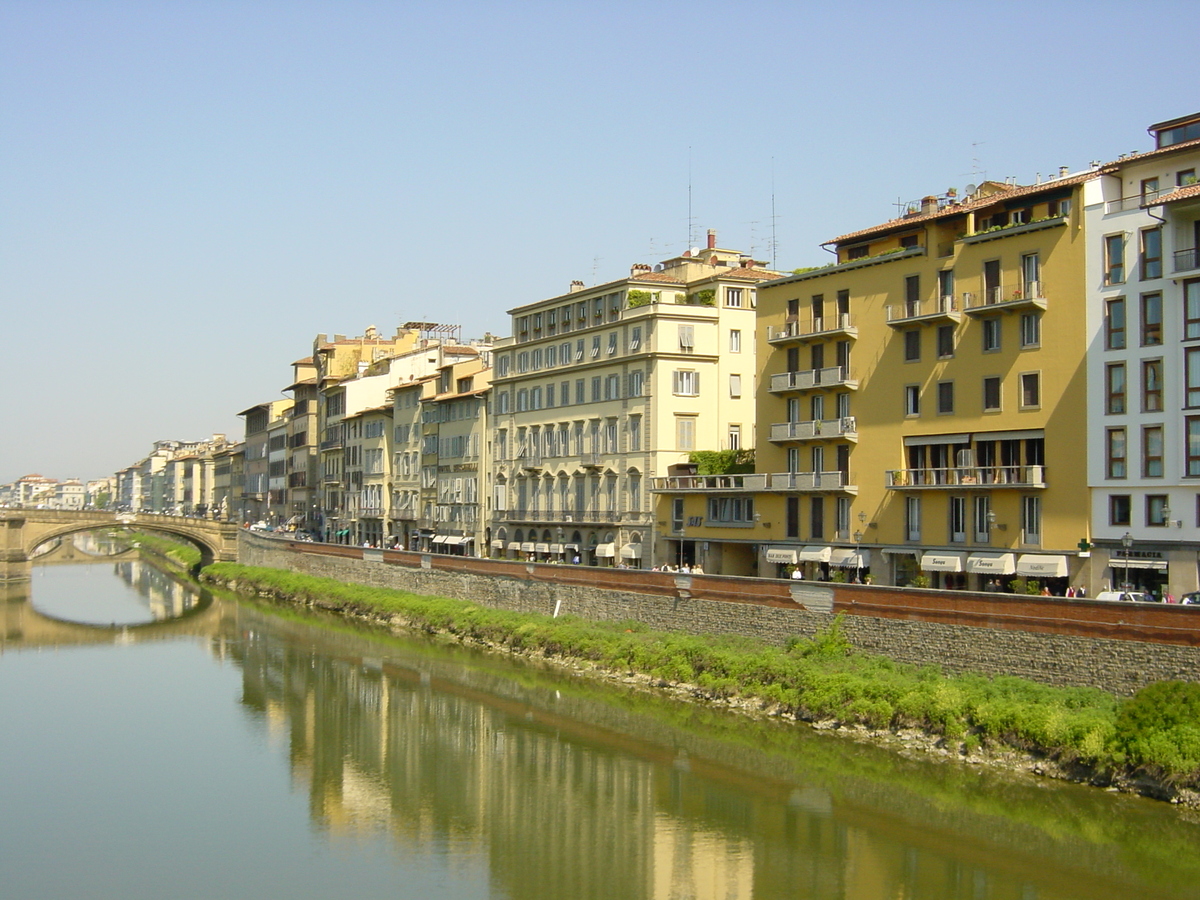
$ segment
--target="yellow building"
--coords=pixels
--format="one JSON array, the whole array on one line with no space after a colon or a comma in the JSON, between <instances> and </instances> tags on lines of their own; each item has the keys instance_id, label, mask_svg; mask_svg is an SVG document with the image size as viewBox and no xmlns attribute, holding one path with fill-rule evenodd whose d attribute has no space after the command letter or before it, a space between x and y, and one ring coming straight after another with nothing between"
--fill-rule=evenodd
<instances>
[{"instance_id":1,"label":"yellow building","mask_svg":"<svg viewBox=\"0 0 1200 900\"><path fill-rule=\"evenodd\" d=\"M740 544L754 549L754 567L722 567L726 573L785 577L798 568L807 579L870 578L877 583L989 589L1023 575L1059 593L1085 576L1076 544L1087 535L1088 497L1083 444L1086 421L1084 240L1079 187L1095 176L1090 171L1027 187L987 181L965 197L927 197L899 218L830 240L838 262L764 284L759 287L756 475L661 479L655 486L681 508L692 535L710 546ZM716 519L728 507L740 517L735 529Z\"/></svg>"}]
</instances>

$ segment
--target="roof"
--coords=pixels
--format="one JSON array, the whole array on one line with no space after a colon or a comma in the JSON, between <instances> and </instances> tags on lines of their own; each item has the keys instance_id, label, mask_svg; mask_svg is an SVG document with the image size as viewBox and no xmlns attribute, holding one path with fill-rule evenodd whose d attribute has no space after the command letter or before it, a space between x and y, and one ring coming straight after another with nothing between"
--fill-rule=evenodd
<instances>
[{"instance_id":1,"label":"roof","mask_svg":"<svg viewBox=\"0 0 1200 900\"><path fill-rule=\"evenodd\" d=\"M310 366L315 365L314 358L311 356L309 356L304 358L297 360L292 363L293 366L304 365Z\"/></svg>"},{"instance_id":2,"label":"roof","mask_svg":"<svg viewBox=\"0 0 1200 900\"><path fill-rule=\"evenodd\" d=\"M1105 173L1110 173L1130 164L1161 156L1165 156L1184 151L1200 149L1200 138L1164 147L1156 148L1139 153L1134 153L1102 165L1100 170Z\"/></svg>"},{"instance_id":3,"label":"roof","mask_svg":"<svg viewBox=\"0 0 1200 900\"><path fill-rule=\"evenodd\" d=\"M779 273L774 273L767 270L751 267L730 267L730 268L716 272L713 278L731 278L744 280L757 281L773 280L779 277Z\"/></svg>"},{"instance_id":4,"label":"roof","mask_svg":"<svg viewBox=\"0 0 1200 900\"><path fill-rule=\"evenodd\" d=\"M299 387L308 386L314 386L318 383L316 378L305 379L299 380L280 390L293 390Z\"/></svg>"},{"instance_id":5,"label":"roof","mask_svg":"<svg viewBox=\"0 0 1200 900\"><path fill-rule=\"evenodd\" d=\"M1183 200L1200 197L1200 183L1177 188L1169 193L1159 195L1150 205L1166 204Z\"/></svg>"},{"instance_id":6,"label":"roof","mask_svg":"<svg viewBox=\"0 0 1200 900\"><path fill-rule=\"evenodd\" d=\"M628 281L641 282L647 281L658 283L665 283L681 285L685 284L684 280L659 272L648 271L650 272L640 272L636 275L630 277Z\"/></svg>"},{"instance_id":7,"label":"roof","mask_svg":"<svg viewBox=\"0 0 1200 900\"><path fill-rule=\"evenodd\" d=\"M1033 185L1015 186L1001 185L1002 189L988 195L945 206L927 214L907 215L878 225L841 235L824 242L824 244L838 244L858 238L926 223L934 220L952 217L1014 199L1055 191L1063 187L1077 185L1097 177L1101 170L1093 170Z\"/></svg>"}]
</instances>

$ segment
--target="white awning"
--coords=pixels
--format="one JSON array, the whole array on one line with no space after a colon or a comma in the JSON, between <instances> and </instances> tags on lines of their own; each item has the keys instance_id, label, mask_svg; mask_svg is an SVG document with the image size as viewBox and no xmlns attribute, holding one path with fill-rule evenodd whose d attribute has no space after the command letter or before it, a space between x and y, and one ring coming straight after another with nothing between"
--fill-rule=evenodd
<instances>
[{"instance_id":1,"label":"white awning","mask_svg":"<svg viewBox=\"0 0 1200 900\"><path fill-rule=\"evenodd\" d=\"M809 545L802 548L798 554L798 561L828 562L831 556L831 547L826 545Z\"/></svg>"},{"instance_id":2,"label":"white awning","mask_svg":"<svg viewBox=\"0 0 1200 900\"><path fill-rule=\"evenodd\" d=\"M969 555L966 562L966 571L973 573L1000 575L1010 575L1015 573L1015 556L1011 553L980 553Z\"/></svg>"},{"instance_id":3,"label":"white awning","mask_svg":"<svg viewBox=\"0 0 1200 900\"><path fill-rule=\"evenodd\" d=\"M1169 564L1163 560L1112 558L1109 564L1115 568L1131 568L1161 570L1168 570Z\"/></svg>"},{"instance_id":4,"label":"white awning","mask_svg":"<svg viewBox=\"0 0 1200 900\"><path fill-rule=\"evenodd\" d=\"M857 551L849 548L833 548L829 562L830 566L854 568L865 568L870 566L870 550Z\"/></svg>"},{"instance_id":5,"label":"white awning","mask_svg":"<svg viewBox=\"0 0 1200 900\"><path fill-rule=\"evenodd\" d=\"M920 566L922 571L962 572L964 569L966 554L961 552L926 552L921 555Z\"/></svg>"},{"instance_id":6,"label":"white awning","mask_svg":"<svg viewBox=\"0 0 1200 900\"><path fill-rule=\"evenodd\" d=\"M919 551L914 548L883 547L881 551L884 555L907 556L916 557L920 555Z\"/></svg>"},{"instance_id":7,"label":"white awning","mask_svg":"<svg viewBox=\"0 0 1200 900\"><path fill-rule=\"evenodd\" d=\"M534 542L524 542L519 545L519 549L523 552L531 553L535 551L535 546Z\"/></svg>"},{"instance_id":8,"label":"white awning","mask_svg":"<svg viewBox=\"0 0 1200 900\"><path fill-rule=\"evenodd\" d=\"M431 543L435 544L439 544L447 542L447 537L443 535L436 535L432 538Z\"/></svg>"},{"instance_id":9,"label":"white awning","mask_svg":"<svg viewBox=\"0 0 1200 900\"><path fill-rule=\"evenodd\" d=\"M765 554L766 561L771 563L786 564L796 564L798 552L796 548L775 546L767 548Z\"/></svg>"},{"instance_id":10,"label":"white awning","mask_svg":"<svg viewBox=\"0 0 1200 900\"><path fill-rule=\"evenodd\" d=\"M443 542L447 545L460 545L470 540L470 538L459 536L446 536Z\"/></svg>"},{"instance_id":11,"label":"white awning","mask_svg":"<svg viewBox=\"0 0 1200 900\"><path fill-rule=\"evenodd\" d=\"M627 543L620 548L620 556L624 559L642 559L642 543Z\"/></svg>"},{"instance_id":12,"label":"white awning","mask_svg":"<svg viewBox=\"0 0 1200 900\"><path fill-rule=\"evenodd\" d=\"M549 552L559 554L563 552L564 548L563 544L559 543L550 543L549 546Z\"/></svg>"},{"instance_id":13,"label":"white awning","mask_svg":"<svg viewBox=\"0 0 1200 900\"><path fill-rule=\"evenodd\" d=\"M521 544L518 542L510 542L507 546L507 550L512 551L519 551L521 548Z\"/></svg>"},{"instance_id":14,"label":"white awning","mask_svg":"<svg viewBox=\"0 0 1200 900\"><path fill-rule=\"evenodd\" d=\"M494 549L504 549L506 543L502 540L493 540L491 543L491 547Z\"/></svg>"},{"instance_id":15,"label":"white awning","mask_svg":"<svg viewBox=\"0 0 1200 900\"><path fill-rule=\"evenodd\" d=\"M1016 574L1028 577L1065 577L1069 574L1066 556L1023 554L1018 558L1016 566Z\"/></svg>"},{"instance_id":16,"label":"white awning","mask_svg":"<svg viewBox=\"0 0 1200 900\"><path fill-rule=\"evenodd\" d=\"M539 542L535 544L535 552L542 553L550 553L550 544L543 542Z\"/></svg>"},{"instance_id":17,"label":"white awning","mask_svg":"<svg viewBox=\"0 0 1200 900\"><path fill-rule=\"evenodd\" d=\"M614 557L616 553L615 542L611 542L609 543L603 543L596 546L594 551L596 556L601 557Z\"/></svg>"},{"instance_id":18,"label":"white awning","mask_svg":"<svg viewBox=\"0 0 1200 900\"><path fill-rule=\"evenodd\" d=\"M970 442L970 435L966 433L957 433L955 434L923 435L910 435L903 438L903 446L921 446L951 444L965 444Z\"/></svg>"},{"instance_id":19,"label":"white awning","mask_svg":"<svg viewBox=\"0 0 1200 900\"><path fill-rule=\"evenodd\" d=\"M568 543L563 545L565 550L570 550L577 551L581 548L578 543Z\"/></svg>"}]
</instances>

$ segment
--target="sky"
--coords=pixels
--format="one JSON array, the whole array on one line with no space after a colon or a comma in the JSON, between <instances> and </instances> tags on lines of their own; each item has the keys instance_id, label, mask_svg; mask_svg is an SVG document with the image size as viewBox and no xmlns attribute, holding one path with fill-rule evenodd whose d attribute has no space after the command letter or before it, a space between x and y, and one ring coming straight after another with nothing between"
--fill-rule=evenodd
<instances>
[{"instance_id":1,"label":"sky","mask_svg":"<svg viewBox=\"0 0 1200 900\"><path fill-rule=\"evenodd\" d=\"M238 411L278 397L318 334L360 335L369 324L387 334L410 319L461 325L463 338L510 334L508 308L563 294L575 278L592 286L626 276L631 264L674 257L716 228L719 243L786 270L829 261L821 241L893 218L897 204L991 178L1029 183L1066 165L1073 171L1150 146L1147 125L1200 110L1192 2L847 2L489 2L0 0L0 450L0 484L34 472L59 479L103 477L146 456L153 441L243 433Z\"/></svg>"}]
</instances>

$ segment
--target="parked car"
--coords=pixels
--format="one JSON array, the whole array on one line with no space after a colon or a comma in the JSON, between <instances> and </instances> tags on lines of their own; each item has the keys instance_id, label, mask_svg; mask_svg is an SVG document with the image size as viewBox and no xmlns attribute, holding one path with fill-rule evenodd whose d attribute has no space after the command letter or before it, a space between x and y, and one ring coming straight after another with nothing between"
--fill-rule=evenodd
<instances>
[{"instance_id":1,"label":"parked car","mask_svg":"<svg viewBox=\"0 0 1200 900\"><path fill-rule=\"evenodd\" d=\"M1180 603L1186 605L1195 605L1200 606L1200 591L1196 592L1192 592L1182 595L1180 599Z\"/></svg>"},{"instance_id":2,"label":"parked car","mask_svg":"<svg viewBox=\"0 0 1200 900\"><path fill-rule=\"evenodd\" d=\"M1154 595L1147 592L1137 591L1103 591L1098 594L1095 599L1109 601L1138 602L1158 602L1158 598Z\"/></svg>"}]
</instances>

